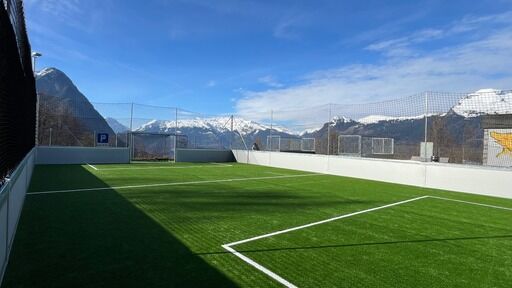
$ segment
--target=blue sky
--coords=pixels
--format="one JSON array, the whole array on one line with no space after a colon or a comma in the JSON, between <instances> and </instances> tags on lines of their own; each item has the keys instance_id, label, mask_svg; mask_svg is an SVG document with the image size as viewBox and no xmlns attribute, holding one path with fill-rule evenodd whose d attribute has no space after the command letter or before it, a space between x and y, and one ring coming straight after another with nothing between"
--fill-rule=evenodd
<instances>
[{"instance_id":1,"label":"blue sky","mask_svg":"<svg viewBox=\"0 0 512 288\"><path fill-rule=\"evenodd\" d=\"M512 89L512 0L449 1L443 0L395 1L321 1L173 0L24 0L29 34L33 49L44 53L37 67L56 67L68 74L83 93L93 102L135 102L155 105L174 106L210 114L235 112L248 115L272 109L279 110L309 107L327 103L357 103L397 98L424 91L472 91L482 88Z\"/></svg>"}]
</instances>

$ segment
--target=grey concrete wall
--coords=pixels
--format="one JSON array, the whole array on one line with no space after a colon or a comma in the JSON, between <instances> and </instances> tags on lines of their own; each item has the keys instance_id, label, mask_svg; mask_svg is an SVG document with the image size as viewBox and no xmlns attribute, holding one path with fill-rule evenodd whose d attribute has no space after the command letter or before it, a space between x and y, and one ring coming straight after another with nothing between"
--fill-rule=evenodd
<instances>
[{"instance_id":1,"label":"grey concrete wall","mask_svg":"<svg viewBox=\"0 0 512 288\"><path fill-rule=\"evenodd\" d=\"M202 149L177 149L176 154L176 162L235 162L236 160L231 150L224 150Z\"/></svg>"},{"instance_id":2,"label":"grey concrete wall","mask_svg":"<svg viewBox=\"0 0 512 288\"><path fill-rule=\"evenodd\" d=\"M294 153L236 150L232 150L237 162L321 173L365 179L439 189L507 198L512 198L512 169L437 163L430 162L426 163L411 161L376 159Z\"/></svg>"},{"instance_id":3,"label":"grey concrete wall","mask_svg":"<svg viewBox=\"0 0 512 288\"><path fill-rule=\"evenodd\" d=\"M128 148L93 147L62 147L56 146L48 147L40 146L36 148L36 164L83 164L87 163L92 164L123 163L130 163L130 154Z\"/></svg>"}]
</instances>

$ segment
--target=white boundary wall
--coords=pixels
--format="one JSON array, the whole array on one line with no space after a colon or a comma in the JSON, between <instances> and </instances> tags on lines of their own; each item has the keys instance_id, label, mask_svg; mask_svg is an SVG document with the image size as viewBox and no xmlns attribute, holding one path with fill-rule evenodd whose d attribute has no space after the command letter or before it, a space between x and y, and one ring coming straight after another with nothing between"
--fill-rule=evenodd
<instances>
[{"instance_id":1,"label":"white boundary wall","mask_svg":"<svg viewBox=\"0 0 512 288\"><path fill-rule=\"evenodd\" d=\"M40 146L36 148L36 164L97 164L120 163L130 163L130 152L129 148L99 147L75 147L53 146Z\"/></svg>"},{"instance_id":2,"label":"white boundary wall","mask_svg":"<svg viewBox=\"0 0 512 288\"><path fill-rule=\"evenodd\" d=\"M35 160L35 148L29 152L12 173L9 179L0 189L0 264L1 268L0 273L0 285L8 262L9 256L14 239L18 223L21 213L26 193L30 184Z\"/></svg>"},{"instance_id":3,"label":"white boundary wall","mask_svg":"<svg viewBox=\"0 0 512 288\"><path fill-rule=\"evenodd\" d=\"M436 163L428 163L409 161L362 158L294 153L236 150L232 150L237 162L291 169L365 179L431 188L508 198L512 198L512 169Z\"/></svg>"}]
</instances>

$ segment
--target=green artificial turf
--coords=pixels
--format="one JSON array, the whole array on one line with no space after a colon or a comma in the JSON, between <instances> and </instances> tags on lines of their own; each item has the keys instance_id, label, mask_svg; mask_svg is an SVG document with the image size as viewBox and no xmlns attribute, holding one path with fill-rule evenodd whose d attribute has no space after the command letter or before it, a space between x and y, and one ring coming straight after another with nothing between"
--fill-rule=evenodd
<instances>
[{"instance_id":1,"label":"green artificial turf","mask_svg":"<svg viewBox=\"0 0 512 288\"><path fill-rule=\"evenodd\" d=\"M97 171L90 166L70 165L36 166L29 192L115 187L119 188L44 194L31 194L27 196L2 287L278 287L282 285L222 248L221 245L272 232L425 195L438 196L512 208L511 200L325 175L303 176L306 172L240 164L225 166L215 164L165 163L141 163L128 165L96 165ZM415 201L233 246L238 251L299 287L509 287L512 277L512 211L431 198ZM147 184L157 184L151 187L139 187ZM286 178L282 175L300 176Z\"/></svg>"}]
</instances>

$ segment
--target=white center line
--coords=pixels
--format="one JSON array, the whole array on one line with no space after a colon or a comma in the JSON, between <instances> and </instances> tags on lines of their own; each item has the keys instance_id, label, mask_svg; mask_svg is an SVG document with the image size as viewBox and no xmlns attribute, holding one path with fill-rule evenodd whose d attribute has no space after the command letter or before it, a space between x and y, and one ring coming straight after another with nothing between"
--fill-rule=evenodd
<instances>
[{"instance_id":1,"label":"white center line","mask_svg":"<svg viewBox=\"0 0 512 288\"><path fill-rule=\"evenodd\" d=\"M72 189L31 192L27 193L27 195L49 194L78 192L89 191L112 190L126 189L135 188L142 188L153 187L170 186L187 185L200 184L213 183L234 182L244 181L261 180L280 179L302 177L317 176L323 176L323 174L296 174L298 175L276 176L257 177L245 178L237 178L214 180L191 181L185 182L180 182L162 183L152 184L134 185L122 186L106 187L88 188Z\"/></svg>"}]
</instances>

